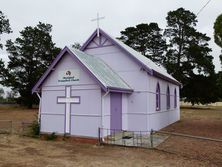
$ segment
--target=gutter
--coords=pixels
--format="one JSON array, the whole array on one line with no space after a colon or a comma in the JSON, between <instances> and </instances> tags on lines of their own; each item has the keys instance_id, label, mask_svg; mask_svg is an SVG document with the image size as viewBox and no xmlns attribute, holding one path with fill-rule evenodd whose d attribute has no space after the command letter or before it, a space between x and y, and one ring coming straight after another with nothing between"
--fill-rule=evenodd
<instances>
[{"instance_id":1,"label":"gutter","mask_svg":"<svg viewBox=\"0 0 222 167\"><path fill-rule=\"evenodd\" d=\"M38 117L38 121L37 119L38 123L40 123L41 109L41 100L42 102L41 97L38 92L35 92L37 95L40 101L39 102L39 106Z\"/></svg>"},{"instance_id":2,"label":"gutter","mask_svg":"<svg viewBox=\"0 0 222 167\"><path fill-rule=\"evenodd\" d=\"M104 128L103 130L104 126L103 122L104 118L104 109L105 107L104 102L104 98L110 93L109 89L102 97L102 104L101 109L102 107L101 114L101 126L102 130L101 133L102 131L101 135L103 142L104 140L104 136L103 132Z\"/></svg>"}]
</instances>

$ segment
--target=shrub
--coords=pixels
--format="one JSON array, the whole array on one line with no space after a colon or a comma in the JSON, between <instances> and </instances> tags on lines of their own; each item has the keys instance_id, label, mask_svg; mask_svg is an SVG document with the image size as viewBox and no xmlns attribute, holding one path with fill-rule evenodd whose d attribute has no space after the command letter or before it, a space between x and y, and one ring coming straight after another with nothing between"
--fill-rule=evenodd
<instances>
[{"instance_id":1,"label":"shrub","mask_svg":"<svg viewBox=\"0 0 222 167\"><path fill-rule=\"evenodd\" d=\"M34 123L31 124L31 132L32 136L39 136L40 134L40 125L38 121L36 120L32 122Z\"/></svg>"},{"instance_id":2,"label":"shrub","mask_svg":"<svg viewBox=\"0 0 222 167\"><path fill-rule=\"evenodd\" d=\"M51 132L51 134L46 136L46 140L55 140L57 137L54 131L52 134Z\"/></svg>"}]
</instances>

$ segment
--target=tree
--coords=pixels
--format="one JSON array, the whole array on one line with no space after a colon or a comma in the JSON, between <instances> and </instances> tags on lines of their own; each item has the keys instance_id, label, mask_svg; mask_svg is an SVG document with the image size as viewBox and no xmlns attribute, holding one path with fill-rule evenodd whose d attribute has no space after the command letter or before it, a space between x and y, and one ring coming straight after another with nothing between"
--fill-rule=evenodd
<instances>
[{"instance_id":1,"label":"tree","mask_svg":"<svg viewBox=\"0 0 222 167\"><path fill-rule=\"evenodd\" d=\"M119 39L123 41L124 43L133 48L142 54L158 64L162 64L164 55L163 55L166 50L167 46L166 45L166 41L164 40L161 32L162 32L157 23L152 23L148 24L139 24L135 26L137 27L129 27L127 28L123 31L121 31L121 36Z\"/></svg>"},{"instance_id":2,"label":"tree","mask_svg":"<svg viewBox=\"0 0 222 167\"><path fill-rule=\"evenodd\" d=\"M218 16L214 24L214 40L217 45L221 48L222 48L222 14ZM220 99L222 99L222 71L219 71L217 75L217 88L219 95ZM220 61L222 65L222 54L218 57L220 57Z\"/></svg>"},{"instance_id":3,"label":"tree","mask_svg":"<svg viewBox=\"0 0 222 167\"><path fill-rule=\"evenodd\" d=\"M46 70L50 63L60 50L59 48L55 47L55 43L52 42L52 37L50 34L53 27L49 24L45 24L40 22L37 26L33 27L29 26L25 27L20 33L20 37L16 38L14 42L9 39L6 44L7 50L9 54L9 60L7 68L3 65L2 69L6 72L1 74L4 79L1 81L3 85L7 86L12 87L12 90L19 93L20 97L21 104L25 105L31 108L36 101L36 97L31 94L31 90L34 85L43 73Z\"/></svg>"},{"instance_id":4,"label":"tree","mask_svg":"<svg viewBox=\"0 0 222 167\"><path fill-rule=\"evenodd\" d=\"M208 41L211 39L205 34L198 32L195 28L197 22L196 15L188 10L182 8L176 9L178 10L168 12L168 16L166 17L167 23L167 27L165 30L164 34L169 42L166 59L164 61L164 65L169 73L171 73L176 79L180 81L183 85L181 92L182 97L186 97L186 100L197 103L199 97L199 102L210 102L207 99L210 92L206 91L211 89L206 89L199 94L194 95L195 100L192 99L192 92L195 92L196 88L195 86L200 85L198 86L205 85L205 86L210 82L206 81L214 75L214 66L212 62L213 58L210 54L211 50L208 46L209 46ZM207 98L204 100L200 98Z\"/></svg>"},{"instance_id":5,"label":"tree","mask_svg":"<svg viewBox=\"0 0 222 167\"><path fill-rule=\"evenodd\" d=\"M220 100L221 102L222 98L222 71L219 71L216 75L217 81L216 79L217 89L217 93Z\"/></svg>"},{"instance_id":6,"label":"tree","mask_svg":"<svg viewBox=\"0 0 222 167\"><path fill-rule=\"evenodd\" d=\"M4 12L0 11L0 35L4 34L2 33L7 33L8 34L12 32L9 22L9 21L3 13ZM0 42L0 48L2 49L3 46Z\"/></svg>"},{"instance_id":7,"label":"tree","mask_svg":"<svg viewBox=\"0 0 222 167\"><path fill-rule=\"evenodd\" d=\"M215 102L218 100L219 93L217 88L218 88L216 83L217 77L217 76L213 74L209 76L205 76L201 74L191 74L194 76L190 77L190 78L189 82L183 87L183 91L185 92L185 101L187 102L191 102L192 105L202 103L200 104L205 104Z\"/></svg>"},{"instance_id":8,"label":"tree","mask_svg":"<svg viewBox=\"0 0 222 167\"><path fill-rule=\"evenodd\" d=\"M18 95L16 91L10 90L12 91L7 91L6 94L6 98L8 102L15 102L17 97L18 97Z\"/></svg>"},{"instance_id":9,"label":"tree","mask_svg":"<svg viewBox=\"0 0 222 167\"><path fill-rule=\"evenodd\" d=\"M214 24L214 40L217 45L222 48L222 14L218 16ZM222 63L222 55L221 53L220 57L221 65Z\"/></svg>"},{"instance_id":10,"label":"tree","mask_svg":"<svg viewBox=\"0 0 222 167\"><path fill-rule=\"evenodd\" d=\"M0 11L0 36L5 33L8 34L12 32L9 22L9 21L3 13L4 12ZM0 59L0 78L2 79L3 76L1 75L4 74L5 70L4 69L4 61L3 63L2 59ZM4 93L4 90L2 89L0 89L0 94L1 94L2 90L3 91L3 95L1 95L0 96L3 97ZM4 48L3 47L3 46L0 42L0 49ZM0 39L1 41L1 37Z\"/></svg>"},{"instance_id":11,"label":"tree","mask_svg":"<svg viewBox=\"0 0 222 167\"><path fill-rule=\"evenodd\" d=\"M0 99L3 99L4 97L4 95L5 93L3 88L0 88Z\"/></svg>"}]
</instances>

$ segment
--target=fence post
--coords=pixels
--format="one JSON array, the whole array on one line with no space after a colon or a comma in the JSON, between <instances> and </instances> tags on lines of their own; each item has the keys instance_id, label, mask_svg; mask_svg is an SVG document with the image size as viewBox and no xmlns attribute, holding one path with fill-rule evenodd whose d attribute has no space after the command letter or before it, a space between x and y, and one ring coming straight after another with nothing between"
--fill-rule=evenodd
<instances>
[{"instance_id":1,"label":"fence post","mask_svg":"<svg viewBox=\"0 0 222 167\"><path fill-rule=\"evenodd\" d=\"M140 130L140 145L142 148L142 132Z\"/></svg>"},{"instance_id":2,"label":"fence post","mask_svg":"<svg viewBox=\"0 0 222 167\"><path fill-rule=\"evenodd\" d=\"M116 144L116 140L115 142L116 136L116 129L114 129L114 144Z\"/></svg>"},{"instance_id":3,"label":"fence post","mask_svg":"<svg viewBox=\"0 0 222 167\"><path fill-rule=\"evenodd\" d=\"M106 135L106 139L105 143L109 144L109 129L106 129L107 133Z\"/></svg>"},{"instance_id":4,"label":"fence post","mask_svg":"<svg viewBox=\"0 0 222 167\"><path fill-rule=\"evenodd\" d=\"M13 127L13 124L12 126L13 122L11 121L10 120L11 125L10 129L11 127L10 131L11 135L12 133L13 129L12 131Z\"/></svg>"},{"instance_id":5,"label":"fence post","mask_svg":"<svg viewBox=\"0 0 222 167\"><path fill-rule=\"evenodd\" d=\"M22 120L22 135L24 135L24 122Z\"/></svg>"},{"instance_id":6,"label":"fence post","mask_svg":"<svg viewBox=\"0 0 222 167\"><path fill-rule=\"evenodd\" d=\"M151 149L152 147L153 149L153 129L151 129L150 136Z\"/></svg>"},{"instance_id":7,"label":"fence post","mask_svg":"<svg viewBox=\"0 0 222 167\"><path fill-rule=\"evenodd\" d=\"M99 126L98 131L98 145L102 144L101 143L101 135L100 132L101 134L100 130L101 130Z\"/></svg>"},{"instance_id":8,"label":"fence post","mask_svg":"<svg viewBox=\"0 0 222 167\"><path fill-rule=\"evenodd\" d=\"M122 145L126 145L124 143L124 138L123 140L124 134L123 136L124 131L122 130L121 129L122 138L121 136L122 144Z\"/></svg>"}]
</instances>

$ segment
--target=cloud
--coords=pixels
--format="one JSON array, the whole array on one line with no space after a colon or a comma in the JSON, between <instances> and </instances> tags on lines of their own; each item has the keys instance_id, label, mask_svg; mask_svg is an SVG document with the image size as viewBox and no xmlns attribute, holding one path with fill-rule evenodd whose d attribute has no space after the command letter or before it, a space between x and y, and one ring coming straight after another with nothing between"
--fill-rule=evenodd
<instances>
[{"instance_id":1,"label":"cloud","mask_svg":"<svg viewBox=\"0 0 222 167\"><path fill-rule=\"evenodd\" d=\"M31 0L22 0L18 1L8 0L1 0L1 9L9 19L13 30L13 34L5 36L2 40L3 41L10 38L14 39L19 36L19 32L26 26L34 26L40 21L52 24L53 26L53 30L52 34L54 42L56 42L57 46L62 47L77 42L83 43L96 27L96 23L89 20L96 17L96 13L99 12L101 16L105 16L105 18L100 24L103 29L113 36L119 36L120 31L129 26L134 26L137 24L142 23L157 22L161 28L165 28L166 22L165 18L170 10L174 10L180 7L183 7L195 13L197 13L207 1L181 0L114 0L110 1L104 0L95 0L91 1L87 0L37 0L39 1ZM216 18L222 11L222 1L211 1L207 7L202 11L198 17L198 30L205 33L212 38L213 36L213 24ZM218 57L220 50L211 41L211 45L213 48L213 52L216 62L215 61L216 69L220 71L220 66L218 62ZM0 55L2 52L6 52L1 50Z\"/></svg>"}]
</instances>

